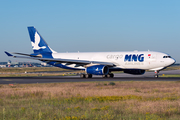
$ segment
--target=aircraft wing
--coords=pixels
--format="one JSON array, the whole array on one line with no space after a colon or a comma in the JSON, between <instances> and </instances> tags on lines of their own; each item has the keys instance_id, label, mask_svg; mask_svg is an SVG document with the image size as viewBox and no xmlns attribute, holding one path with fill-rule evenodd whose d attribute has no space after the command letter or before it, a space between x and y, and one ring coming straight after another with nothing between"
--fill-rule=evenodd
<instances>
[{"instance_id":1,"label":"aircraft wing","mask_svg":"<svg viewBox=\"0 0 180 120\"><path fill-rule=\"evenodd\" d=\"M55 64L65 63L70 64L76 64L81 66L81 65L96 64L104 65L109 66L115 66L115 64L108 62L93 61L83 60L66 59L62 59L50 58L43 58L35 56L34 56L27 54L19 53L15 53L13 54L27 55L25 56L15 56L10 53L9 53L5 51L6 54L11 57L18 58L24 58L28 59L39 60L47 63L51 62L55 62ZM26 57L29 56L31 57Z\"/></svg>"}]
</instances>

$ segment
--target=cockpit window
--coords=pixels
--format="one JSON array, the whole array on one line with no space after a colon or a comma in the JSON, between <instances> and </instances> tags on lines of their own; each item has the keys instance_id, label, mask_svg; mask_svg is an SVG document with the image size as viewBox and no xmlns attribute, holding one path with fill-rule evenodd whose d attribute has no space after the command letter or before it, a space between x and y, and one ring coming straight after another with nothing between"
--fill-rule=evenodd
<instances>
[{"instance_id":1,"label":"cockpit window","mask_svg":"<svg viewBox=\"0 0 180 120\"><path fill-rule=\"evenodd\" d=\"M171 56L163 56L163 58L171 58Z\"/></svg>"}]
</instances>

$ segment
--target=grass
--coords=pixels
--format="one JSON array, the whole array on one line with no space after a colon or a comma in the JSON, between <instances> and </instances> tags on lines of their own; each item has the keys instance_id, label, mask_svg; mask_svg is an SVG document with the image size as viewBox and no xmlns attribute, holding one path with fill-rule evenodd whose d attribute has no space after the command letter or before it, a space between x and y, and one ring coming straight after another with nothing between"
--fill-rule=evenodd
<instances>
[{"instance_id":1,"label":"grass","mask_svg":"<svg viewBox=\"0 0 180 120\"><path fill-rule=\"evenodd\" d=\"M26 73L22 74L0 74L0 77L34 77L49 76L70 76L77 75L75 74L80 72L78 71L74 72L70 72L56 73L30 73L26 74L28 73L24 74Z\"/></svg>"},{"instance_id":2,"label":"grass","mask_svg":"<svg viewBox=\"0 0 180 120\"><path fill-rule=\"evenodd\" d=\"M169 75L167 74L168 75L164 74L159 76L162 77L180 77L180 74Z\"/></svg>"},{"instance_id":3,"label":"grass","mask_svg":"<svg viewBox=\"0 0 180 120\"><path fill-rule=\"evenodd\" d=\"M56 67L29 67L27 68L0 68L0 77L27 77L42 76L66 76L75 75L77 73L82 73L85 71L76 71L70 70L69 72L69 70ZM53 73L47 73L50 71L56 71ZM37 73L39 72L45 72L43 73ZM33 73L28 73L30 72L35 72ZM58 72L59 70L59 74Z\"/></svg>"},{"instance_id":4,"label":"grass","mask_svg":"<svg viewBox=\"0 0 180 120\"><path fill-rule=\"evenodd\" d=\"M69 70L56 67L21 67L23 68L20 67L18 68L0 68L0 73L24 73L25 71L28 72L37 72L52 71L69 71Z\"/></svg>"},{"instance_id":5,"label":"grass","mask_svg":"<svg viewBox=\"0 0 180 120\"><path fill-rule=\"evenodd\" d=\"M168 67L165 69L163 70L179 70L180 68L180 66L171 66L169 67Z\"/></svg>"},{"instance_id":6,"label":"grass","mask_svg":"<svg viewBox=\"0 0 180 120\"><path fill-rule=\"evenodd\" d=\"M10 120L27 120L31 119L42 120L91 120L95 119L100 120L131 120L129 119L138 120L178 120L180 117L180 82L142 82L138 81L122 82L114 82L97 82L75 83L61 83L39 84L18 84L0 85L0 118ZM109 83L115 83L112 85Z\"/></svg>"}]
</instances>

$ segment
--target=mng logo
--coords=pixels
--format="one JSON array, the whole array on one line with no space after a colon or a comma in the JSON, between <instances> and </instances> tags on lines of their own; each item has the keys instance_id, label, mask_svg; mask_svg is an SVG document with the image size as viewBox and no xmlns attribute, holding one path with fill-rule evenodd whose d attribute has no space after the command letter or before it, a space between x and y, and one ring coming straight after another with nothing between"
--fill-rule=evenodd
<instances>
[{"instance_id":1,"label":"mng logo","mask_svg":"<svg viewBox=\"0 0 180 120\"><path fill-rule=\"evenodd\" d=\"M144 54L137 55L133 54L127 55L129 54L125 55L125 60L124 58L125 63L127 60L128 62L132 61L137 62L137 61L142 62L144 61Z\"/></svg>"}]
</instances>

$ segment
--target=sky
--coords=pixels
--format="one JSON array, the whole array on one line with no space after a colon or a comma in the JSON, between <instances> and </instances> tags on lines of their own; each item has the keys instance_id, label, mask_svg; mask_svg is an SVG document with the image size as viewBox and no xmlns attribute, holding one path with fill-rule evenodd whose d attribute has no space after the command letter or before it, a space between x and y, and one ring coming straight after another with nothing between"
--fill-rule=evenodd
<instances>
[{"instance_id":1,"label":"sky","mask_svg":"<svg viewBox=\"0 0 180 120\"><path fill-rule=\"evenodd\" d=\"M11 60L14 61L30 61L32 60L10 58L5 55L4 51L12 52L33 53L27 28L29 26L34 26L43 37L52 49L58 52L98 52L121 51L132 51L136 50L141 51L148 51L146 50L164 52L169 54L176 59L176 63L180 63L180 0L106 0L52 0L54 1L46 0L31 0L27 1L23 0L9 1L0 0L0 62Z\"/></svg>"}]
</instances>

